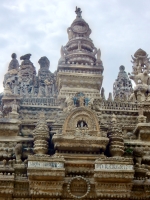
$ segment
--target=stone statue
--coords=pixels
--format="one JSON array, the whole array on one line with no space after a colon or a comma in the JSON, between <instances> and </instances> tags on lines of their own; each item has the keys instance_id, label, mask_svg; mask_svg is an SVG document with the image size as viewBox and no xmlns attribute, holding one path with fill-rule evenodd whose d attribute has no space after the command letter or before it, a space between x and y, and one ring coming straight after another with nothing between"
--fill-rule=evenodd
<instances>
[{"instance_id":1,"label":"stone statue","mask_svg":"<svg viewBox=\"0 0 150 200\"><path fill-rule=\"evenodd\" d=\"M82 129L84 125L83 121L81 121L80 126Z\"/></svg>"},{"instance_id":2,"label":"stone statue","mask_svg":"<svg viewBox=\"0 0 150 200\"><path fill-rule=\"evenodd\" d=\"M13 69L14 69L18 70L19 68L19 64L17 58L16 60L17 56L14 52L11 57L12 57L12 59L9 65L8 70L9 71Z\"/></svg>"},{"instance_id":3,"label":"stone statue","mask_svg":"<svg viewBox=\"0 0 150 200\"><path fill-rule=\"evenodd\" d=\"M101 95L102 99L105 99L105 91L103 87L102 87L101 91Z\"/></svg>"},{"instance_id":4,"label":"stone statue","mask_svg":"<svg viewBox=\"0 0 150 200\"><path fill-rule=\"evenodd\" d=\"M101 62L101 52L99 48L97 51L97 61Z\"/></svg>"},{"instance_id":5,"label":"stone statue","mask_svg":"<svg viewBox=\"0 0 150 200\"><path fill-rule=\"evenodd\" d=\"M108 101L112 101L113 100L112 97L112 93L110 92L108 97Z\"/></svg>"},{"instance_id":6,"label":"stone statue","mask_svg":"<svg viewBox=\"0 0 150 200\"><path fill-rule=\"evenodd\" d=\"M79 101L80 106L84 106L84 96L80 96Z\"/></svg>"},{"instance_id":7,"label":"stone statue","mask_svg":"<svg viewBox=\"0 0 150 200\"><path fill-rule=\"evenodd\" d=\"M14 94L16 94L17 96L18 92L18 87L15 83L14 89L12 90L14 90Z\"/></svg>"},{"instance_id":8,"label":"stone statue","mask_svg":"<svg viewBox=\"0 0 150 200\"><path fill-rule=\"evenodd\" d=\"M12 106L12 112L13 112L17 113L17 110L18 108L16 100L14 100Z\"/></svg>"},{"instance_id":9,"label":"stone statue","mask_svg":"<svg viewBox=\"0 0 150 200\"><path fill-rule=\"evenodd\" d=\"M88 105L90 101L91 100L87 97L85 97L85 106L89 106Z\"/></svg>"},{"instance_id":10,"label":"stone statue","mask_svg":"<svg viewBox=\"0 0 150 200\"><path fill-rule=\"evenodd\" d=\"M72 110L73 107L74 109L74 103L72 95L70 96L68 96L65 101L66 105L67 103L67 108L64 108L64 111L68 111Z\"/></svg>"},{"instance_id":11,"label":"stone statue","mask_svg":"<svg viewBox=\"0 0 150 200\"><path fill-rule=\"evenodd\" d=\"M67 29L68 37L68 38L70 41L73 37L73 33L70 27Z\"/></svg>"},{"instance_id":12,"label":"stone statue","mask_svg":"<svg viewBox=\"0 0 150 200\"><path fill-rule=\"evenodd\" d=\"M38 62L40 65L40 69L43 70L44 69L45 70L49 70L50 62L46 56L42 57L41 57Z\"/></svg>"},{"instance_id":13,"label":"stone statue","mask_svg":"<svg viewBox=\"0 0 150 200\"><path fill-rule=\"evenodd\" d=\"M76 107L77 105L78 99L75 95L73 98L74 104Z\"/></svg>"},{"instance_id":14,"label":"stone statue","mask_svg":"<svg viewBox=\"0 0 150 200\"><path fill-rule=\"evenodd\" d=\"M8 83L6 83L5 86L4 91L4 95L8 96L12 94L12 92Z\"/></svg>"},{"instance_id":15,"label":"stone statue","mask_svg":"<svg viewBox=\"0 0 150 200\"><path fill-rule=\"evenodd\" d=\"M97 49L98 48L94 47L93 53L94 57L97 53Z\"/></svg>"},{"instance_id":16,"label":"stone statue","mask_svg":"<svg viewBox=\"0 0 150 200\"><path fill-rule=\"evenodd\" d=\"M66 101L65 101L67 104L67 106L72 106L73 104L73 100L72 96L68 96L70 97L66 98Z\"/></svg>"},{"instance_id":17,"label":"stone statue","mask_svg":"<svg viewBox=\"0 0 150 200\"><path fill-rule=\"evenodd\" d=\"M39 97L43 97L44 95L45 88L43 86L39 86L38 98Z\"/></svg>"},{"instance_id":18,"label":"stone statue","mask_svg":"<svg viewBox=\"0 0 150 200\"><path fill-rule=\"evenodd\" d=\"M45 94L46 96L50 96L49 87L48 85L45 85Z\"/></svg>"},{"instance_id":19,"label":"stone statue","mask_svg":"<svg viewBox=\"0 0 150 200\"><path fill-rule=\"evenodd\" d=\"M94 100L94 98L91 98L88 103L88 105L91 109L92 108Z\"/></svg>"},{"instance_id":20,"label":"stone statue","mask_svg":"<svg viewBox=\"0 0 150 200\"><path fill-rule=\"evenodd\" d=\"M64 51L64 47L62 45L61 48L61 52L60 50L61 56L61 58L64 58L64 53L65 55Z\"/></svg>"},{"instance_id":21,"label":"stone statue","mask_svg":"<svg viewBox=\"0 0 150 200\"><path fill-rule=\"evenodd\" d=\"M136 163L140 164L141 165L142 158L144 154L143 148L141 147L135 147L133 151L133 153Z\"/></svg>"},{"instance_id":22,"label":"stone statue","mask_svg":"<svg viewBox=\"0 0 150 200\"><path fill-rule=\"evenodd\" d=\"M82 12L80 7L79 9L76 5L76 8L75 13L76 13L78 18L82 18L81 14Z\"/></svg>"},{"instance_id":23,"label":"stone statue","mask_svg":"<svg viewBox=\"0 0 150 200\"><path fill-rule=\"evenodd\" d=\"M18 142L17 145L16 145L14 150L15 150L16 161L17 163L21 163L22 149L22 144Z\"/></svg>"},{"instance_id":24,"label":"stone statue","mask_svg":"<svg viewBox=\"0 0 150 200\"><path fill-rule=\"evenodd\" d=\"M81 47L81 41L78 41L78 50L81 51L82 50Z\"/></svg>"},{"instance_id":25,"label":"stone statue","mask_svg":"<svg viewBox=\"0 0 150 200\"><path fill-rule=\"evenodd\" d=\"M61 50L60 51L61 57L58 62L59 64L64 63L65 63L65 50L63 46L61 46Z\"/></svg>"},{"instance_id":26,"label":"stone statue","mask_svg":"<svg viewBox=\"0 0 150 200\"><path fill-rule=\"evenodd\" d=\"M34 96L34 86L32 86L31 91L31 96Z\"/></svg>"}]
</instances>

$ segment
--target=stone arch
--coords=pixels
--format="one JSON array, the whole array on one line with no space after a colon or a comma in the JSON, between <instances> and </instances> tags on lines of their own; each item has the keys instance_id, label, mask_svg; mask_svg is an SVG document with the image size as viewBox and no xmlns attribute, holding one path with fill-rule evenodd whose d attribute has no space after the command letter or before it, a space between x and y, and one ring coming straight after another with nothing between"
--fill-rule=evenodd
<instances>
[{"instance_id":1,"label":"stone arch","mask_svg":"<svg viewBox=\"0 0 150 200\"><path fill-rule=\"evenodd\" d=\"M75 130L77 127L78 122L83 120L87 125L89 130L92 131L99 133L100 133L100 131L99 122L97 117L95 113L89 108L84 107L80 107L78 108L77 108L71 111L67 117L64 123L63 128L63 133L69 132Z\"/></svg>"}]
</instances>

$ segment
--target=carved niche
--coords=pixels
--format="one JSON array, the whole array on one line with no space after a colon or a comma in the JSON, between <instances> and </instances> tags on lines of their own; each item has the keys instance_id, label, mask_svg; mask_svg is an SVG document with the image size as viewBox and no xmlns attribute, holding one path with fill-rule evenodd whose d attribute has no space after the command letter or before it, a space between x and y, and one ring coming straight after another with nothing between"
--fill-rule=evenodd
<instances>
[{"instance_id":1,"label":"carved niche","mask_svg":"<svg viewBox=\"0 0 150 200\"><path fill-rule=\"evenodd\" d=\"M91 135L97 135L97 133L100 137L100 130L99 123L97 117L94 112L90 109L86 107L86 108L81 107L76 109L75 109L70 113L66 119L64 124L63 127L63 134L75 134L76 130L81 129L87 129L90 136Z\"/></svg>"},{"instance_id":2,"label":"carved niche","mask_svg":"<svg viewBox=\"0 0 150 200\"><path fill-rule=\"evenodd\" d=\"M99 123L98 119L96 115L90 108L86 107L79 107L74 109L73 109L69 115L67 116L63 126L62 133L58 133L53 136L52 141L53 139L55 149L59 151L60 150L66 151L95 152L99 152L101 148L103 152L105 150L109 140L107 137L102 137L100 130Z\"/></svg>"}]
</instances>

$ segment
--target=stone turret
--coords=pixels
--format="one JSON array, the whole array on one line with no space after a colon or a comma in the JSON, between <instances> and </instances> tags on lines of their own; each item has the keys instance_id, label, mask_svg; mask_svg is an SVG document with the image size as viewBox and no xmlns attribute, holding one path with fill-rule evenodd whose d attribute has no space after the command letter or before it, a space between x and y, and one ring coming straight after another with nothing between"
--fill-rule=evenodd
<instances>
[{"instance_id":1,"label":"stone turret","mask_svg":"<svg viewBox=\"0 0 150 200\"><path fill-rule=\"evenodd\" d=\"M62 98L66 98L66 96L75 95L77 91L86 94L92 91L92 96L99 96L99 92L101 87L103 76L102 78L103 68L103 64L101 60L101 51L95 47L91 39L90 38L91 30L89 26L82 17L81 14L82 12L80 8L76 8L76 14L77 14L76 18L71 25L67 30L69 42L66 45L61 47L61 57L58 63L57 85L58 83L59 97Z\"/></svg>"},{"instance_id":2,"label":"stone turret","mask_svg":"<svg viewBox=\"0 0 150 200\"><path fill-rule=\"evenodd\" d=\"M116 116L113 114L111 122L111 127L110 142L110 147L109 149L112 156L122 156L124 152L124 145L123 136L121 132L119 130L117 124Z\"/></svg>"},{"instance_id":3,"label":"stone turret","mask_svg":"<svg viewBox=\"0 0 150 200\"><path fill-rule=\"evenodd\" d=\"M48 151L48 143L49 135L49 131L46 120L45 121L45 116L43 112L41 112L39 117L39 121L38 121L36 126L33 132L34 142L34 150L35 154L46 154Z\"/></svg>"},{"instance_id":4,"label":"stone turret","mask_svg":"<svg viewBox=\"0 0 150 200\"><path fill-rule=\"evenodd\" d=\"M62 46L61 51L62 51L62 55L65 55L65 62L69 64L71 63L76 64L76 63L84 65L101 66L101 71L103 71L102 62L100 58L101 54L100 49L97 50L89 36L90 36L91 32L91 30L89 26L82 17L81 14L82 12L80 8L76 8L76 11L75 11L77 15L76 18L68 29L67 28L68 38L69 40L65 47Z\"/></svg>"},{"instance_id":5,"label":"stone turret","mask_svg":"<svg viewBox=\"0 0 150 200\"><path fill-rule=\"evenodd\" d=\"M113 93L114 99L126 100L129 99L130 96L132 92L132 84L126 72L125 73L125 68L122 64L119 68L120 72L119 70L118 76L113 85Z\"/></svg>"}]
</instances>

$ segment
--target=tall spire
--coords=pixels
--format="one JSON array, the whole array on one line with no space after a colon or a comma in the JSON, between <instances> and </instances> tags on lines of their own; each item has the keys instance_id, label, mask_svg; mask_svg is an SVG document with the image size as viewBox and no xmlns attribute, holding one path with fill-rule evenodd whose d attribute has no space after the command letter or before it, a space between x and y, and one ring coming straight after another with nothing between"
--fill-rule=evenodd
<instances>
[{"instance_id":1,"label":"tall spire","mask_svg":"<svg viewBox=\"0 0 150 200\"><path fill-rule=\"evenodd\" d=\"M75 14L76 12L76 17L69 28L67 29L68 37L69 40L66 45L61 47L60 54L61 52L61 57L58 62L58 68L57 72L58 72L57 80L59 93L59 97L63 95L66 99L66 94L68 95L72 93L73 97L77 90L77 87L81 89L79 90L84 93L84 91L89 91L89 87L92 91L92 94L99 95L99 90L100 92L103 76L102 78L103 68L104 70L103 65L101 58L101 51L94 46L93 42L90 37L91 31L91 30L87 22L82 18L81 14L82 12L80 8L76 7ZM79 72L82 77L83 81L79 80ZM91 77L91 73L92 75L92 80ZM66 82L67 79L67 84Z\"/></svg>"},{"instance_id":2,"label":"tall spire","mask_svg":"<svg viewBox=\"0 0 150 200\"><path fill-rule=\"evenodd\" d=\"M76 7L75 13L77 14L76 18L68 29L67 28L68 38L69 40L66 46L61 47L61 57L59 60L59 64L75 64L86 65L99 66L100 71L101 69L101 74L103 71L103 64L101 60L101 51L95 47L91 39L90 38L91 30L87 22L82 18L81 13L82 13L81 8Z\"/></svg>"}]
</instances>

